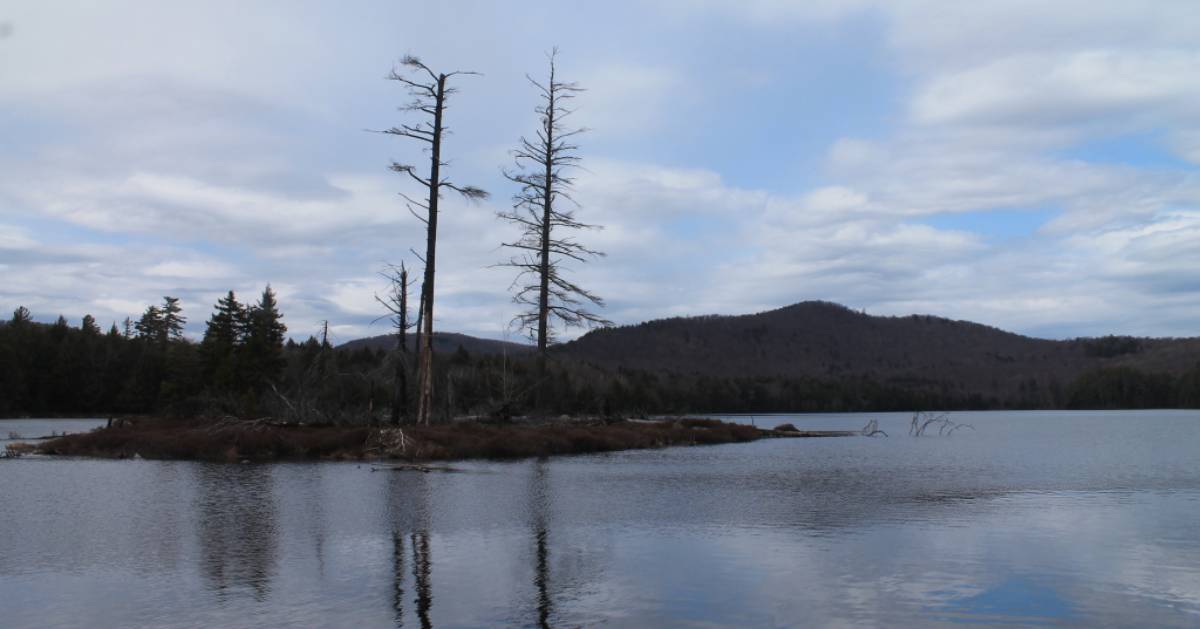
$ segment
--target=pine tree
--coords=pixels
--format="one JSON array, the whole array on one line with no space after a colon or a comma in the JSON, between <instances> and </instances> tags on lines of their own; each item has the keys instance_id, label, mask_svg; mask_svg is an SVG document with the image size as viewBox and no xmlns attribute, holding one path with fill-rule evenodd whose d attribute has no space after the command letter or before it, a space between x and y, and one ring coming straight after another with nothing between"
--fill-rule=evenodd
<instances>
[{"instance_id":1,"label":"pine tree","mask_svg":"<svg viewBox=\"0 0 1200 629\"><path fill-rule=\"evenodd\" d=\"M245 338L248 314L246 308L238 302L233 291L229 291L226 296L218 300L214 312L207 323L205 333L201 345L204 373L209 382L219 388L226 389L234 388L239 381L240 367L238 351Z\"/></svg>"},{"instance_id":2,"label":"pine tree","mask_svg":"<svg viewBox=\"0 0 1200 629\"><path fill-rule=\"evenodd\" d=\"M183 339L183 330L186 323L186 318L180 314L183 310L179 304L179 299L175 297L164 296L164 302L161 312L161 317L162 323L161 334L165 336L164 341L171 340L177 341Z\"/></svg>"},{"instance_id":3,"label":"pine tree","mask_svg":"<svg viewBox=\"0 0 1200 629\"><path fill-rule=\"evenodd\" d=\"M94 317L89 314L85 314L81 322L81 331L85 334L91 336L100 336L101 331Z\"/></svg>"},{"instance_id":4,"label":"pine tree","mask_svg":"<svg viewBox=\"0 0 1200 629\"><path fill-rule=\"evenodd\" d=\"M141 318L134 325L139 339L155 341L165 337L162 319L162 314L157 306L152 305L147 307Z\"/></svg>"},{"instance_id":5,"label":"pine tree","mask_svg":"<svg viewBox=\"0 0 1200 629\"><path fill-rule=\"evenodd\" d=\"M283 367L283 344L287 329L282 320L274 293L269 284L264 290L259 302L249 309L245 339L243 347L248 378L255 387L277 378Z\"/></svg>"},{"instance_id":6,"label":"pine tree","mask_svg":"<svg viewBox=\"0 0 1200 629\"><path fill-rule=\"evenodd\" d=\"M31 313L25 306L20 306L14 310L11 323L14 327L18 327L28 323L31 321Z\"/></svg>"}]
</instances>

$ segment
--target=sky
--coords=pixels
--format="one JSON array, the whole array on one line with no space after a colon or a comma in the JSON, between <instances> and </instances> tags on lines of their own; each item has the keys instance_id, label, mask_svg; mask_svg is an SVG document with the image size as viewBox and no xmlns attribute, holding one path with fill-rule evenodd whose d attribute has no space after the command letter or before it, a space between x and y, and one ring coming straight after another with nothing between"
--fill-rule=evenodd
<instances>
[{"instance_id":1,"label":"sky","mask_svg":"<svg viewBox=\"0 0 1200 629\"><path fill-rule=\"evenodd\" d=\"M0 308L28 307L43 322L92 314L107 327L170 295L180 297L194 338L226 290L252 302L268 282L276 292L291 335L303 340L327 320L336 342L388 331L375 296L388 288L379 273L388 264L418 264L410 249L423 249L423 227L405 209L399 193L420 194L408 178L388 171L389 162L423 163L419 145L373 131L412 121L401 85L384 79L403 55L414 54L438 71L473 70L482 75L459 77L447 117L449 178L490 191L484 203L444 198L439 241L436 328L513 341L512 269L499 268L514 230L497 219L517 190L500 175L520 137L535 131L537 94L525 77L545 75L548 49L559 46L559 76L587 88L575 102L582 166L577 183L578 219L604 227L579 237L606 257L569 267L570 277L608 301L602 315L621 325L670 316L752 313L807 300L828 300L876 315L935 314L1048 338L1103 335L1197 336L1200 322L1200 2L931 1L650 0L638 3L493 2L56 2L9 0L0 7Z\"/></svg>"}]
</instances>

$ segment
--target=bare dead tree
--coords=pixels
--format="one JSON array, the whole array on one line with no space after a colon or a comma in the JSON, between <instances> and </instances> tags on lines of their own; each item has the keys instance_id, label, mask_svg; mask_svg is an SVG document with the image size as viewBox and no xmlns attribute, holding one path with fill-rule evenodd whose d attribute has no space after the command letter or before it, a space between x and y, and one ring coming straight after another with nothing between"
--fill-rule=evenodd
<instances>
[{"instance_id":1,"label":"bare dead tree","mask_svg":"<svg viewBox=\"0 0 1200 629\"><path fill-rule=\"evenodd\" d=\"M389 291L383 298L376 294L375 299L389 312L387 316L392 324L396 340L392 356L394 373L393 389L393 402L391 412L391 424L398 424L409 417L408 384L407 376L409 359L407 343L407 333L414 325L408 319L408 289L411 284L406 266L403 262L398 266L390 265L380 273L389 283Z\"/></svg>"},{"instance_id":2,"label":"bare dead tree","mask_svg":"<svg viewBox=\"0 0 1200 629\"><path fill-rule=\"evenodd\" d=\"M448 189L469 200L487 199L488 194L480 188L455 184L443 176L442 169L448 165L442 155L442 140L448 129L444 122L447 99L457 91L447 83L455 76L479 74L474 72L460 71L436 73L416 57L409 55L400 60L400 70L394 69L387 78L402 83L413 100L399 109L421 116L420 122L393 127L382 132L413 140L424 145L429 155L429 166L427 175L420 174L415 166L392 161L390 168L395 172L406 175L421 186L426 194L421 201L402 193L408 210L426 227L426 245L419 317L422 326L419 333L417 423L429 424L432 414L432 348L436 254L439 202L443 190Z\"/></svg>"},{"instance_id":3,"label":"bare dead tree","mask_svg":"<svg viewBox=\"0 0 1200 629\"><path fill-rule=\"evenodd\" d=\"M567 326L612 325L609 321L589 311L588 306L604 307L601 298L565 277L562 263L567 260L582 262L605 255L586 247L564 232L599 228L576 220L574 212L578 205L571 195L574 179L570 172L579 166L578 148L573 138L586 130L579 128L567 128L564 123L573 110L566 105L584 90L575 83L560 81L556 74L555 60L558 52L556 47L549 54L549 77L544 83L527 76L540 95L541 103L534 109L541 120L534 139L522 138L514 153L515 169L504 171L505 177L520 187L513 199L513 210L497 214L500 218L518 226L522 232L518 239L502 246L518 251L509 261L500 265L515 268L518 272L513 284L514 302L528 308L513 318L537 342L539 381L545 380L547 349L554 339L553 319Z\"/></svg>"}]
</instances>

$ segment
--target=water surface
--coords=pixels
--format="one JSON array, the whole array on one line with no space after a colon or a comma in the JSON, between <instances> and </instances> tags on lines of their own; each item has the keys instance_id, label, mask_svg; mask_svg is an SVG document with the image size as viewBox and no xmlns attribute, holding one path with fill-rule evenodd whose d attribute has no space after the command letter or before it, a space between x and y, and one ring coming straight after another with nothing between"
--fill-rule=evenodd
<instances>
[{"instance_id":1,"label":"water surface","mask_svg":"<svg viewBox=\"0 0 1200 629\"><path fill-rule=\"evenodd\" d=\"M46 437L84 432L106 424L107 420L91 418L73 418L33 419L26 418L22 419L0 419L0 452L9 443L34 440Z\"/></svg>"},{"instance_id":2,"label":"water surface","mask_svg":"<svg viewBox=\"0 0 1200 629\"><path fill-rule=\"evenodd\" d=\"M330 463L249 465L178 462L21 459L0 462L0 618L4 627L187 626L752 626L1125 625L1198 626L1200 614L1200 414L1187 410L1107 413L957 413L954 417L976 427L947 438L908 438L906 414L754 417L759 426L787 421L806 428L857 428L876 417L890 438L779 439L752 443L521 461L459 463L457 473L372 472L369 465Z\"/></svg>"}]
</instances>

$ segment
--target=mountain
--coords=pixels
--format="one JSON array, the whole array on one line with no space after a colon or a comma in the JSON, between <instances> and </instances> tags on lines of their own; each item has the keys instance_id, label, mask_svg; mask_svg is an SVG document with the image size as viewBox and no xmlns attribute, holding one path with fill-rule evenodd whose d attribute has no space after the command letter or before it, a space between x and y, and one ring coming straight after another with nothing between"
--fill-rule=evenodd
<instances>
[{"instance_id":1,"label":"mountain","mask_svg":"<svg viewBox=\"0 0 1200 629\"><path fill-rule=\"evenodd\" d=\"M1069 384L1085 372L1105 367L1130 367L1149 372L1179 374L1195 367L1200 356L1200 338L1164 339L1113 337L1059 341L1027 337L980 324L924 315L897 317L871 316L829 302L805 302L766 312L736 316L706 316L664 319L635 325L596 330L556 349L561 355L609 369L620 368L694 376L725 377L769 377L837 379L860 377L901 386L933 387L962 394L1006 398L1041 395L1028 389L1051 389Z\"/></svg>"},{"instance_id":2,"label":"mountain","mask_svg":"<svg viewBox=\"0 0 1200 629\"><path fill-rule=\"evenodd\" d=\"M486 355L506 353L515 355L528 353L534 351L532 346L509 342L479 338L463 334L444 332L435 332L433 336L433 348L435 353L454 353L460 346L471 355ZM339 349L354 351L363 348L389 350L395 347L395 336L388 334L353 340L338 346ZM408 337L409 350L415 349L414 337L411 333Z\"/></svg>"}]
</instances>

